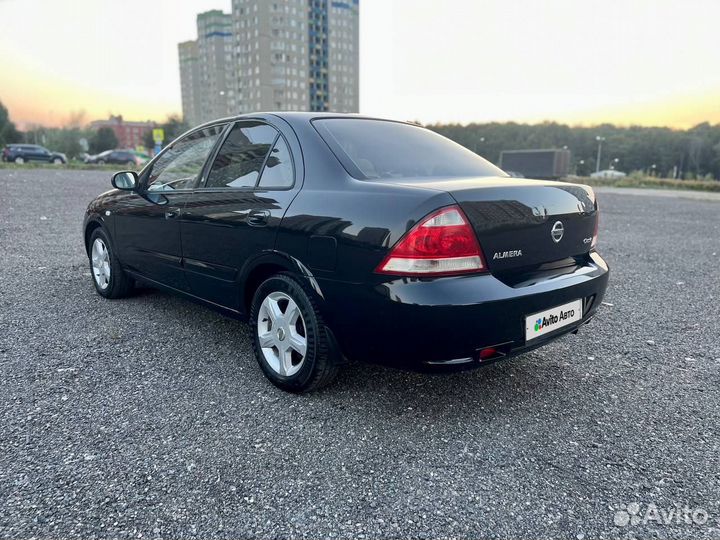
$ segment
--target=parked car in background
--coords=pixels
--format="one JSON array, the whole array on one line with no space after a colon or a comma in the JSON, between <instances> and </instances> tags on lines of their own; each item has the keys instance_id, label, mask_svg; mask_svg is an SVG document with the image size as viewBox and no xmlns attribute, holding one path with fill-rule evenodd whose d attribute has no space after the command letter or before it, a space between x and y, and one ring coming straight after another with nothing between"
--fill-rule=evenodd
<instances>
[{"instance_id":1,"label":"parked car in background","mask_svg":"<svg viewBox=\"0 0 720 540\"><path fill-rule=\"evenodd\" d=\"M578 184L511 178L483 158L438 134L415 125L351 115L282 112L218 120L195 128L171 143L140 171L121 171L112 178L113 190L102 194L89 204L84 223L84 240L94 287L103 298L120 298L131 293L135 280L169 290L250 321L256 358L265 375L280 388L294 392L310 391L330 382L346 358L420 369L452 369L486 364L537 348L578 329L593 317L604 296L609 268L596 250L598 210L592 188Z\"/></svg>"},{"instance_id":2,"label":"parked car in background","mask_svg":"<svg viewBox=\"0 0 720 540\"><path fill-rule=\"evenodd\" d=\"M43 162L57 164L67 164L67 158L65 154L57 152L52 152L42 146L30 144L9 144L4 147L2 154L2 161L11 162L22 164L28 162Z\"/></svg>"},{"instance_id":3,"label":"parked car in background","mask_svg":"<svg viewBox=\"0 0 720 540\"><path fill-rule=\"evenodd\" d=\"M89 156L84 162L88 164L118 164L130 167L141 167L147 160L141 157L134 150L118 149L108 150L96 155Z\"/></svg>"},{"instance_id":4,"label":"parked car in background","mask_svg":"<svg viewBox=\"0 0 720 540\"><path fill-rule=\"evenodd\" d=\"M606 169L608 170L604 170L592 173L590 176L591 178L595 178L616 179L623 178L627 176L627 174L623 172L611 169Z\"/></svg>"},{"instance_id":5,"label":"parked car in background","mask_svg":"<svg viewBox=\"0 0 720 540\"><path fill-rule=\"evenodd\" d=\"M145 153L137 151L138 150L133 150L133 154L134 153L136 157L140 159L142 163L141 162L142 166L153 158L149 155Z\"/></svg>"}]
</instances>

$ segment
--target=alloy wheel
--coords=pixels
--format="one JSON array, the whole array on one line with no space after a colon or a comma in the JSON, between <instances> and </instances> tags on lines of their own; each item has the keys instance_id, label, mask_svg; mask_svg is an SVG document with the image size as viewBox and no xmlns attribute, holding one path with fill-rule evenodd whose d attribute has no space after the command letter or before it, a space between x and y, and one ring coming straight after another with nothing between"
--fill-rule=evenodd
<instances>
[{"instance_id":1,"label":"alloy wheel","mask_svg":"<svg viewBox=\"0 0 720 540\"><path fill-rule=\"evenodd\" d=\"M110 259L109 252L105 243L101 238L96 238L93 243L91 255L91 261L94 279L96 283L101 290L105 290L109 285L111 274Z\"/></svg>"},{"instance_id":2,"label":"alloy wheel","mask_svg":"<svg viewBox=\"0 0 720 540\"><path fill-rule=\"evenodd\" d=\"M269 294L263 301L258 312L257 325L257 330L260 347L267 364L279 375L288 377L293 375L301 369L307 353L307 333L304 319L296 302L288 295L282 292L276 291Z\"/></svg>"}]
</instances>

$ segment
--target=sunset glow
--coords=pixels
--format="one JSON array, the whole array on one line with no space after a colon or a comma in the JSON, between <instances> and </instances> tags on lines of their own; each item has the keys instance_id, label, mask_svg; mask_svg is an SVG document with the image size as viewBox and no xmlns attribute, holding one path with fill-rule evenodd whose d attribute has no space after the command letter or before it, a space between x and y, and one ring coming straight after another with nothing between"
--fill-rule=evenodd
<instances>
[{"instance_id":1,"label":"sunset glow","mask_svg":"<svg viewBox=\"0 0 720 540\"><path fill-rule=\"evenodd\" d=\"M521 122L559 121L572 124L616 123L688 127L703 121L720 124L720 55L717 51L717 22L720 18L720 2L700 0L684 3L663 0L626 2L499 0L361 0L361 113L428 122L516 121ZM177 43L195 37L195 13L210 9L230 10L230 0L196 0L192 2L127 0L0 0L0 99L8 108L12 119L22 127L31 124L64 125L81 111L85 122L119 113L132 120L161 120L180 109Z\"/></svg>"}]
</instances>

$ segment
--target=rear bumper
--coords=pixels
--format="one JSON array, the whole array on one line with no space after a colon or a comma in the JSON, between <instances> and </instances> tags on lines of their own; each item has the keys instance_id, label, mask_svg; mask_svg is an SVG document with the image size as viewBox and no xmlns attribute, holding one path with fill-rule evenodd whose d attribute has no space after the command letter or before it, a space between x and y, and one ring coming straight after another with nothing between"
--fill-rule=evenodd
<instances>
[{"instance_id":1,"label":"rear bumper","mask_svg":"<svg viewBox=\"0 0 720 540\"><path fill-rule=\"evenodd\" d=\"M324 297L324 315L344 354L349 358L409 368L444 366L460 368L489 363L497 359L529 351L577 329L592 318L603 298L608 282L609 270L604 260L596 253L591 253L586 264L566 273L511 286L489 274L429 279L398 279L377 284L351 284L328 280L317 280ZM583 319L532 341L525 342L525 317L577 299L583 299ZM489 347L497 348L498 354L480 362L479 351Z\"/></svg>"}]
</instances>

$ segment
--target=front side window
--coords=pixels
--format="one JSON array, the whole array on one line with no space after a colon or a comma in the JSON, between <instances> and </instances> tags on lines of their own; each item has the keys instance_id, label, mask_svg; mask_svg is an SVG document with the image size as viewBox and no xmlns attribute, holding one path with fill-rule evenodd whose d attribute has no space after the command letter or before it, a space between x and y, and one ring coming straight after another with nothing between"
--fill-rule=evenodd
<instances>
[{"instance_id":1,"label":"front side window","mask_svg":"<svg viewBox=\"0 0 720 540\"><path fill-rule=\"evenodd\" d=\"M179 141L163 153L153 165L148 180L148 191L167 191L192 188L201 172L209 154L225 126L220 124L195 131Z\"/></svg>"},{"instance_id":2,"label":"front side window","mask_svg":"<svg viewBox=\"0 0 720 540\"><path fill-rule=\"evenodd\" d=\"M242 122L235 125L223 143L211 168L206 184L208 188L241 188L256 187L265 159L278 136L278 131L266 124L258 122Z\"/></svg>"},{"instance_id":3,"label":"front side window","mask_svg":"<svg viewBox=\"0 0 720 540\"><path fill-rule=\"evenodd\" d=\"M434 132L414 125L389 121L366 119L327 118L313 120L314 126L339 160L350 174L359 179L426 178L441 177L445 178L495 176L508 176L504 172L473 152Z\"/></svg>"}]
</instances>

